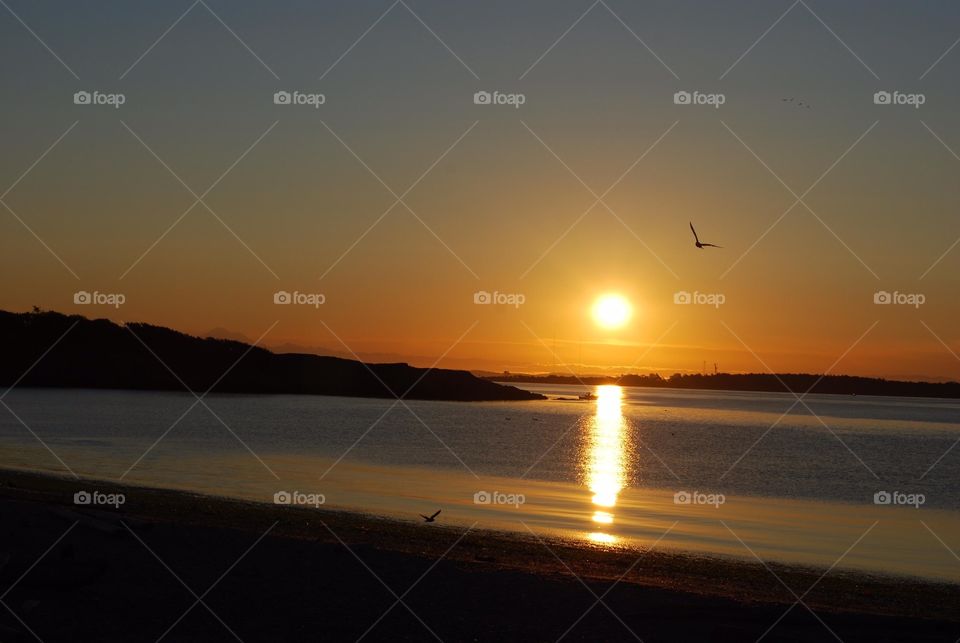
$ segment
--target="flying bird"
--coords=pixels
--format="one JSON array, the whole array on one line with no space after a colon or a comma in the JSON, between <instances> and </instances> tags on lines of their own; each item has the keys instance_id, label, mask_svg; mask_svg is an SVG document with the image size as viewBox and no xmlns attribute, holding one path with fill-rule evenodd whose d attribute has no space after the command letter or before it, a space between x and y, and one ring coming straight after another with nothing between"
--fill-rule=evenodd
<instances>
[{"instance_id":1,"label":"flying bird","mask_svg":"<svg viewBox=\"0 0 960 643\"><path fill-rule=\"evenodd\" d=\"M435 513L430 516L429 517L422 514L419 515L424 519L425 522L430 523L434 522L436 518L441 512L441 510L437 510Z\"/></svg>"},{"instance_id":2,"label":"flying bird","mask_svg":"<svg viewBox=\"0 0 960 643\"><path fill-rule=\"evenodd\" d=\"M707 247L722 248L722 247L714 244L706 243L701 243L693 226L691 221L690 228L695 238L695 244L697 248L701 249Z\"/></svg>"}]
</instances>

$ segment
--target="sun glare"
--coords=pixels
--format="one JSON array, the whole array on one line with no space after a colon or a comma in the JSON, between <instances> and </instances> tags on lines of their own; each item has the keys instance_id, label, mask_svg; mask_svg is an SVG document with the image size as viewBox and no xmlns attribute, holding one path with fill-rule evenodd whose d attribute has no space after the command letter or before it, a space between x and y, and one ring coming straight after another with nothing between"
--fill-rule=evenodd
<instances>
[{"instance_id":1,"label":"sun glare","mask_svg":"<svg viewBox=\"0 0 960 643\"><path fill-rule=\"evenodd\" d=\"M605 294L598 298L593 307L592 312L595 322L600 326L607 329L615 329L624 326L630 319L632 312L632 308L628 300L620 294Z\"/></svg>"}]
</instances>

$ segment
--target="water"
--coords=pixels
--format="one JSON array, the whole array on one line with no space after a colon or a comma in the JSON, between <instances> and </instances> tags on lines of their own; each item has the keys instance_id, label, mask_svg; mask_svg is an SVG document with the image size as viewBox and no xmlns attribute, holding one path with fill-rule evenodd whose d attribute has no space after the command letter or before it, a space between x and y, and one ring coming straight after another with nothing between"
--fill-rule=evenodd
<instances>
[{"instance_id":1,"label":"water","mask_svg":"<svg viewBox=\"0 0 960 643\"><path fill-rule=\"evenodd\" d=\"M960 563L946 547L960 550L960 452L960 403L950 400L813 395L805 399L809 409L788 394L599 387L595 401L553 399L534 402L472 403L379 400L310 396L210 395L199 405L191 394L121 391L14 389L3 399L17 416L0 408L0 466L66 473L68 468L80 477L182 489L268 502L278 490L324 493L326 504L409 518L444 507L443 522L497 529L546 532L605 546L650 546L715 554L829 566L857 541L838 566L960 581ZM587 387L530 385L530 389L555 397L577 398ZM910 494L915 506L875 504L875 493Z\"/></svg>"}]
</instances>

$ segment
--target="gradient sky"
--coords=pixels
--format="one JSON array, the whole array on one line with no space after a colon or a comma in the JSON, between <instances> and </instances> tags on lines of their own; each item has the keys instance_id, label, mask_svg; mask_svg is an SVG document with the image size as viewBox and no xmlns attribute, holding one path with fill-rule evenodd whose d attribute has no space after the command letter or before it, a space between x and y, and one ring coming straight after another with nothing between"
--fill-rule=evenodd
<instances>
[{"instance_id":1,"label":"gradient sky","mask_svg":"<svg viewBox=\"0 0 960 643\"><path fill-rule=\"evenodd\" d=\"M960 8L955 3L827 2L438 2L170 2L42 3L11 0L0 12L3 150L0 156L0 195L11 211L0 205L0 309L21 311L33 306L119 320L149 321L199 335L217 328L253 340L272 346L299 346L385 359L494 370L690 372L717 361L721 371L835 372L897 377L960 378L960 307L957 296L960 245L932 264L960 238L958 206L960 131L960 46L942 56L960 38ZM632 323L615 333L600 330L588 316L595 296L611 290L629 296L636 309ZM73 305L75 290L124 293L122 308ZM275 290L324 293L321 308L273 305ZM272 104L275 90L324 93L322 108ZM725 294L723 307L677 306L672 298L678 290ZM76 90L124 93L122 108L72 104ZM722 108L674 105L677 90L724 93ZM477 90L524 93L522 108L472 104ZM521 308L473 305L475 290L524 294ZM877 90L924 93L923 107L873 105ZM925 294L921 308L872 303L877 290ZM204 199L216 216L199 204L159 239L195 200L181 180L199 196L233 166ZM694 249L687 221L723 250ZM377 221L388 207L402 194L432 166L403 202ZM21 176L72 124L77 123L21 181ZM623 174L604 202L577 219ZM787 208L827 171L799 206Z\"/></svg>"}]
</instances>

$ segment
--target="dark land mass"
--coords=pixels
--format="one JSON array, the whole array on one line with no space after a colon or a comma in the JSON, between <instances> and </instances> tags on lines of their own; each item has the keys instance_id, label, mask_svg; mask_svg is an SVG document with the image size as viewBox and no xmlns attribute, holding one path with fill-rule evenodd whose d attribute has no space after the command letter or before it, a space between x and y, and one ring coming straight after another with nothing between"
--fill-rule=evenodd
<instances>
[{"instance_id":1,"label":"dark land mass","mask_svg":"<svg viewBox=\"0 0 960 643\"><path fill-rule=\"evenodd\" d=\"M105 319L94 319L51 312L12 313L0 310L0 343L3 347L0 362L0 386L104 388L111 389L170 390L189 389L196 392L286 394L304 394L465 401L544 399L542 396L479 378L466 371L415 368L405 364L365 364L356 360L301 354L279 354L238 341L194 337L163 327L131 322L122 326Z\"/></svg>"},{"instance_id":2,"label":"dark land mass","mask_svg":"<svg viewBox=\"0 0 960 643\"><path fill-rule=\"evenodd\" d=\"M767 392L783 392L825 394L948 398L960 398L960 382L948 382L902 381L843 375L793 374L674 374L665 378L657 374L646 375L630 374L617 377L607 376L580 376L555 374L535 375L505 373L500 375L484 376L491 381L515 383L591 385L614 385L640 387Z\"/></svg>"},{"instance_id":3,"label":"dark land mass","mask_svg":"<svg viewBox=\"0 0 960 643\"><path fill-rule=\"evenodd\" d=\"M960 634L960 585L814 569L665 552L599 548L566 541L441 524L394 520L335 510L261 504L176 492L5 471L0 472L0 579L5 610L0 610L0 641L206 641L435 641L624 641L793 641L955 641ZM73 494L79 490L126 494L120 509L73 505Z\"/></svg>"}]
</instances>

